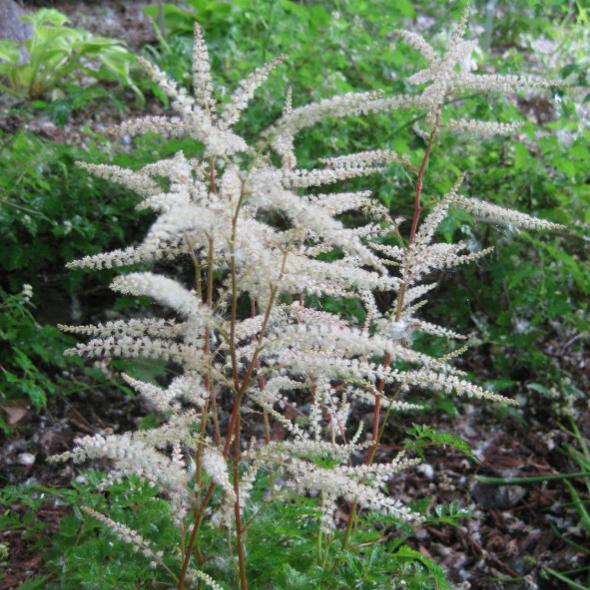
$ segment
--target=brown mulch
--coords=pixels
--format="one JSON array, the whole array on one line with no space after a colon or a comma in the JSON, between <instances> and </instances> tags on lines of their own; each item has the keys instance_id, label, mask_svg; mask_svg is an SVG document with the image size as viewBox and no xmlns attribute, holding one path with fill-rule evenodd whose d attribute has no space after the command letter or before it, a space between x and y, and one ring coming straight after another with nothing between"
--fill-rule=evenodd
<instances>
[{"instance_id":1,"label":"brown mulch","mask_svg":"<svg viewBox=\"0 0 590 590\"><path fill-rule=\"evenodd\" d=\"M21 416L10 437L0 434L0 486L24 484L40 484L51 488L68 487L76 477L78 469L70 462L62 463L50 463L47 458L72 449L75 438L98 433L107 433L136 429L138 417L146 414L136 399L125 397L119 390L112 388L98 388L72 397L60 397L59 393L50 399L46 410L38 416L29 410ZM31 530L19 527L0 530L0 542L9 548L8 561L0 563L0 590L16 589L25 579L42 574L43 553L39 552L38 545L47 546L62 517L71 512L71 508L55 497L48 495L48 499L35 513L36 520L40 522L39 531L31 536ZM22 502L9 506L11 512L22 517L32 510ZM94 466L100 468L100 463Z\"/></svg>"},{"instance_id":2,"label":"brown mulch","mask_svg":"<svg viewBox=\"0 0 590 590\"><path fill-rule=\"evenodd\" d=\"M464 588L494 590L513 588L563 588L558 582L542 578L541 572L543 565L562 571L589 565L588 556L567 545L561 537L565 536L583 546L588 542L579 526L579 519L563 484L558 481L521 485L486 485L475 480L480 475L508 478L575 472L579 468L570 464L559 449L568 437L560 430L543 430L542 424L520 424L510 419L497 424L481 409L477 412L446 422L432 424L438 429L460 435L470 442L480 460L478 464L455 452L436 449L426 453L426 467L407 473L402 484L393 483L393 491L408 502L429 495L432 506L454 502L470 511L472 515L462 526L428 526L418 531L413 542L418 550L447 569L451 580ZM590 432L590 418L584 419L586 432Z\"/></svg>"}]
</instances>

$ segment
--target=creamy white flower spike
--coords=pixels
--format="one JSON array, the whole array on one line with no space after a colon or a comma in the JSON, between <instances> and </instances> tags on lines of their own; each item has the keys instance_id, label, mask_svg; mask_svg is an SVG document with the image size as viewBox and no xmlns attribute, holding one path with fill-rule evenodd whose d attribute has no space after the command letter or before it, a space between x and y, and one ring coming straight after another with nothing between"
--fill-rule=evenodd
<instances>
[{"instance_id":1,"label":"creamy white flower spike","mask_svg":"<svg viewBox=\"0 0 590 590\"><path fill-rule=\"evenodd\" d=\"M478 51L477 42L464 40L467 24L469 9L467 8L457 26L443 55L439 56L437 52L419 33L403 30L397 30L393 32L423 56L429 63L428 67L415 73L406 80L413 85L426 85L417 99L421 105L427 108L432 118L436 118L446 101L467 91L471 91L510 94L521 91L528 91L563 86L563 81L531 76L486 74L472 73L474 63L471 55ZM496 135L511 135L520 125L459 119L445 124L451 132L469 133L485 137Z\"/></svg>"}]
</instances>

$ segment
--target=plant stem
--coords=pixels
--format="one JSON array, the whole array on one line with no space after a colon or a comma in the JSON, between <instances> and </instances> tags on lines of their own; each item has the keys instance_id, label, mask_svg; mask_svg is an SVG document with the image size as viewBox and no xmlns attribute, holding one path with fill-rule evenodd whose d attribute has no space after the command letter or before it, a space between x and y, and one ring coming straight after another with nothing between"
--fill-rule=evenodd
<instances>
[{"instance_id":1,"label":"plant stem","mask_svg":"<svg viewBox=\"0 0 590 590\"><path fill-rule=\"evenodd\" d=\"M268 303L266 307L261 329L257 337L257 345L249 364L242 382L237 389L236 402L233 409L223 451L224 456L227 457L231 440L233 430L239 409L239 403L242 396L248 388L254 369L256 365L261 348L261 343L269 323L270 315L278 289L276 284L271 289ZM279 277L278 281L284 272L288 252L286 249L283 256Z\"/></svg>"},{"instance_id":2,"label":"plant stem","mask_svg":"<svg viewBox=\"0 0 590 590\"><path fill-rule=\"evenodd\" d=\"M177 590L184 590L185 586L184 585L186 574L192 553L192 549L194 545L204 510L213 494L214 488L214 484L210 484L204 499L195 511L195 517L191 534L181 568L177 586Z\"/></svg>"},{"instance_id":3,"label":"plant stem","mask_svg":"<svg viewBox=\"0 0 590 590\"><path fill-rule=\"evenodd\" d=\"M342 549L343 551L347 549L349 544L351 532L352 532L353 525L356 520L357 512L357 505L355 501L350 507L348 516L346 529L343 537L342 544Z\"/></svg>"},{"instance_id":4,"label":"plant stem","mask_svg":"<svg viewBox=\"0 0 590 590\"><path fill-rule=\"evenodd\" d=\"M211 364L209 361L207 374L205 376L205 384L208 395L208 401L210 401L214 428L214 438L216 445L219 445L221 440L219 425L218 412L216 398L216 393L213 386L213 381L211 373ZM207 268L208 266L206 301L209 309L213 310L213 298L214 276L213 268L214 262L214 242L212 237L208 237L208 249ZM205 352L209 354L209 331L207 330L205 334L206 340L206 347Z\"/></svg>"},{"instance_id":5,"label":"plant stem","mask_svg":"<svg viewBox=\"0 0 590 590\"><path fill-rule=\"evenodd\" d=\"M375 395L373 425L373 443L370 449L365 463L370 465L373 461L384 429L379 430L379 425L381 398L384 390L385 383L383 379L379 379ZM347 525L343 539L343 551L347 548L357 514L357 504L353 503L350 508L347 521ZM391 360L391 353L386 353L383 363L383 367L389 367Z\"/></svg>"},{"instance_id":6,"label":"plant stem","mask_svg":"<svg viewBox=\"0 0 590 590\"><path fill-rule=\"evenodd\" d=\"M240 586L242 590L247 590L247 585L245 560L239 498L239 466L241 455L240 443L241 439L241 406L244 390L239 383L236 343L237 305L238 297L236 259L235 245L236 241L239 210L244 197L244 187L243 182L240 195L232 220L232 230L230 244L230 270L231 294L230 339L229 345L232 370L232 378L236 394L230 422L226 437L223 453L227 457L233 434L234 445L233 462L233 481L235 497L234 512L239 569Z\"/></svg>"},{"instance_id":7,"label":"plant stem","mask_svg":"<svg viewBox=\"0 0 590 590\"><path fill-rule=\"evenodd\" d=\"M204 383L208 396L202 412L199 432L200 436L195 455L195 478L196 492L200 494L204 434L209 417L209 405L212 405L215 426L216 442L220 438L219 433L217 415L217 407L215 401L212 377L209 369L204 377ZM185 579L202 517L203 512L209 501L214 491L214 485L210 484L203 500L195 510L195 515L193 525L188 544L185 551L176 590L184 590ZM214 275L213 271L214 257L214 242L212 237L208 235L207 270L207 281L206 302L209 308L213 308L213 297ZM195 288L199 303L202 302L201 266L196 256L190 240L185 236L189 253L195 269ZM210 159L210 190L216 193L214 158ZM203 349L206 356L210 353L209 340L209 330L205 329Z\"/></svg>"},{"instance_id":8,"label":"plant stem","mask_svg":"<svg viewBox=\"0 0 590 590\"><path fill-rule=\"evenodd\" d=\"M164 11L163 0L157 0L158 10L158 18L159 28L162 36L165 37L167 33L166 32L166 25Z\"/></svg>"},{"instance_id":9,"label":"plant stem","mask_svg":"<svg viewBox=\"0 0 590 590\"><path fill-rule=\"evenodd\" d=\"M435 114L434 122L417 176L414 205L414 209L409 237L406 248L410 249L415 239L421 212L421 198L423 187L423 178L438 130L440 117L440 111ZM373 444L370 449L366 462L368 465L373 462L383 430L379 431L380 400L384 389L384 381L380 380L377 385L377 393L375 397L373 427ZM342 543L344 551L347 547L357 514L357 506L355 502L350 509L347 524ZM402 282L398 293L395 317L396 322L400 320L407 288L406 282ZM388 367L391 361L391 356L388 352L385 357L383 365Z\"/></svg>"},{"instance_id":10,"label":"plant stem","mask_svg":"<svg viewBox=\"0 0 590 590\"><path fill-rule=\"evenodd\" d=\"M237 445L237 462L236 458L236 449L234 445L234 486L239 485L240 408L242 399L247 389L261 349L261 343L269 323L271 310L279 287L275 285L271 289L269 300L265 312L261 328L257 337L257 345L247 369L241 384L236 380L236 395L228 429L225 439L223 451L224 459L228 456L233 434ZM212 497L215 486L212 482L208 488L204 498L195 511L195 518L183 561L177 586L177 590L184 590L184 583L192 551L201 522L204 511ZM238 536L238 556L240 560L240 578L242 590L247 589L247 582L245 576L245 558L243 546L243 533L239 511L239 495L236 491L236 528ZM232 283L232 312L230 330L230 352L235 358L235 324L237 320L237 281L235 281L235 264L231 269L234 279ZM237 226L237 220L239 211L244 195L243 190L234 215L233 225L234 239ZM284 250L279 276L279 280L284 272L288 250ZM210 272L208 286L208 301L211 301L212 293L212 272ZM214 173L212 173L211 181L212 187L216 189ZM231 263L236 263L233 255ZM236 242L232 238L232 245ZM237 362L236 364L236 378L237 376Z\"/></svg>"},{"instance_id":11,"label":"plant stem","mask_svg":"<svg viewBox=\"0 0 590 590\"><path fill-rule=\"evenodd\" d=\"M585 477L590 477L590 472L574 472L576 473L554 474L549 474L533 476L513 477L505 478L499 477L477 476L475 478L479 483L494 485L516 485L537 483L545 481L564 480Z\"/></svg>"},{"instance_id":12,"label":"plant stem","mask_svg":"<svg viewBox=\"0 0 590 590\"><path fill-rule=\"evenodd\" d=\"M548 567L544 567L543 570L547 572L562 582L568 585L568 587L576 590L587 590L587 586L583 586L572 580L566 576L565 576L556 570Z\"/></svg>"},{"instance_id":13,"label":"plant stem","mask_svg":"<svg viewBox=\"0 0 590 590\"><path fill-rule=\"evenodd\" d=\"M195 457L196 467L196 475L195 480L197 491L200 489L201 481L201 466L204 441L204 434L206 430L209 417L209 407L212 401L214 393L210 370L208 370L204 377L204 382L205 388L208 393L201 417L201 422L199 431L200 437ZM207 304L211 309L212 305L213 277L213 239L209 236L208 243L207 268L208 275L207 286ZM203 351L205 355L209 355L209 330L206 329L204 335ZM200 267L191 248L196 273L200 276ZM201 282L196 280L197 293L199 298L199 302L201 302Z\"/></svg>"},{"instance_id":14,"label":"plant stem","mask_svg":"<svg viewBox=\"0 0 590 590\"><path fill-rule=\"evenodd\" d=\"M383 379L379 379L375 395L373 425L373 444L372 449L374 449L373 454L375 453L379 438L379 428L380 410L381 400L385 383ZM388 351L385 356L383 363L384 368L388 368L391 362L391 355ZM372 458L367 462L372 463Z\"/></svg>"},{"instance_id":15,"label":"plant stem","mask_svg":"<svg viewBox=\"0 0 590 590\"><path fill-rule=\"evenodd\" d=\"M246 565L243 540L243 531L241 522L241 518L239 498L239 466L241 455L240 443L241 437L241 427L240 412L238 412L235 425L234 444L233 473L235 498L234 513L235 517L237 549L238 555L240 583L241 590L247 590L248 586L246 576Z\"/></svg>"},{"instance_id":16,"label":"plant stem","mask_svg":"<svg viewBox=\"0 0 590 590\"><path fill-rule=\"evenodd\" d=\"M425 171L433 146L435 138L438 132L440 115L438 112L435 117L435 121L429 137L429 139L417 177L416 186L414 209L411 228L408 240L408 247L411 246L415 238L421 211L421 197L423 186L423 178Z\"/></svg>"},{"instance_id":17,"label":"plant stem","mask_svg":"<svg viewBox=\"0 0 590 590\"><path fill-rule=\"evenodd\" d=\"M240 445L241 424L240 415L242 399L249 385L254 370L257 365L260 346L268 325L272 308L278 289L277 284L271 287L270 296L265 311L262 325L257 337L257 344L244 376L240 384L238 374L235 331L237 320L237 301L238 297L236 264L235 263L235 242L237 231L238 214L244 197L244 185L241 192L232 221L230 274L231 278L231 301L230 340L229 345L232 364L232 374L236 395L229 426L226 437L223 452L224 458L228 455L233 433L234 443L233 472L234 478L234 489L236 497L234 509L241 590L247 590L246 567L239 500L239 465L241 452ZM279 278L284 273L287 253L285 249L280 269Z\"/></svg>"},{"instance_id":18,"label":"plant stem","mask_svg":"<svg viewBox=\"0 0 590 590\"><path fill-rule=\"evenodd\" d=\"M406 248L409 249L412 245L415 239L421 212L421 198L423 187L423 179L427 164L438 132L440 120L440 111L437 111L434 118L434 122L417 176L415 193L414 208L410 232ZM397 299L397 303L395 317L396 322L400 320L407 288L407 284L404 280L401 284Z\"/></svg>"}]
</instances>

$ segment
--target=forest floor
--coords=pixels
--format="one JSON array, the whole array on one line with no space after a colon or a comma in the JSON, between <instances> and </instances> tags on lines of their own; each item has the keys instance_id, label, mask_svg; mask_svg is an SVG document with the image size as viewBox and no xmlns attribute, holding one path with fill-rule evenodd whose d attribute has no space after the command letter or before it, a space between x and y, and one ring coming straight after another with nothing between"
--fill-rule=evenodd
<instances>
[{"instance_id":1,"label":"forest floor","mask_svg":"<svg viewBox=\"0 0 590 590\"><path fill-rule=\"evenodd\" d=\"M409 543L448 569L450 578L459 588L484 589L525 588L556 589L566 587L539 575L545 565L559 571L585 567L584 555L561 537L566 530L570 541L584 543L577 515L565 486L559 480L523 485L489 485L476 481L479 475L507 478L576 472L577 468L562 450L572 439L560 426L560 417L551 415L547 403L531 396L524 400L520 415L499 416L483 405L458 404L459 415L438 414L420 419L439 430L458 434L472 445L479 462L469 460L458 452L427 448L423 466L396 479L390 490L404 502L429 497L431 506L453 502L471 511L472 515L461 527L443 526L417 528ZM52 464L47 461L49 456L70 449L76 437L110 431L121 432L134 427L145 411L137 400L123 397L118 390L101 389L66 398L54 395L41 416L25 408L14 418L15 430L10 436L0 436L0 471L5 484L36 482L51 487L66 486L77 474L72 464ZM104 35L123 38L132 49L156 40L149 21L142 12L143 3L107 1L99 3L57 2L53 5L70 16L74 24ZM0 590L16 589L25 579L41 572L43 556L33 548L39 539L22 540L21 530L0 531L0 542L10 546L9 561L3 564L6 576L0 583ZM582 390L590 385L589 360L563 353L563 343L545 341L544 346L577 377ZM54 141L83 142L82 122L71 122L65 131L48 122L38 120L25 123L30 129ZM42 534L50 536L69 509L50 497L37 516L49 524ZM388 429L381 457L400 449L404 429L412 425L409 419ZM480 374L493 365L493 359L480 352L464 357L462 368ZM581 406L578 410L578 426L586 438L590 438L590 414ZM10 507L15 511L27 511L25 504ZM12 125L17 129L23 122L13 121Z\"/></svg>"},{"instance_id":2,"label":"forest floor","mask_svg":"<svg viewBox=\"0 0 590 590\"><path fill-rule=\"evenodd\" d=\"M457 587L477 589L530 588L561 588L559 584L538 577L543 566L565 571L588 565L582 554L560 537L566 530L570 540L584 543L578 517L566 489L559 480L523 485L489 485L476 481L479 475L509 478L575 472L576 468L562 450L571 437L559 428L557 419L549 417L547 409L529 401L521 418L496 416L483 405L459 404L457 416L435 415L419 420L439 430L460 436L471 444L479 462L470 460L460 453L437 448L427 449L422 467L395 478L390 491L405 503L427 497L431 506L453 503L472 512L462 526L431 526L417 528L410 544L448 569L451 581L470 583ZM52 397L47 409L39 416L29 411L21 416L14 434L1 442L0 469L9 484L39 483L49 487L65 487L77 475L77 468L70 463L56 465L47 461L49 456L71 449L75 438L98 433L121 432L134 428L146 411L136 399L126 398L118 390L109 388L80 394L70 398ZM11 546L10 562L6 569L7 576L0 584L0 590L15 588L26 578L39 573L43 558L33 547L40 539L21 540L21 530L0 532L0 541ZM50 536L69 509L51 497L36 515L49 525L41 534ZM389 428L378 461L400 450L404 429L412 425L409 419ZM590 436L590 414L581 412L577 423L586 436ZM27 506L16 504L11 510L26 511Z\"/></svg>"}]
</instances>

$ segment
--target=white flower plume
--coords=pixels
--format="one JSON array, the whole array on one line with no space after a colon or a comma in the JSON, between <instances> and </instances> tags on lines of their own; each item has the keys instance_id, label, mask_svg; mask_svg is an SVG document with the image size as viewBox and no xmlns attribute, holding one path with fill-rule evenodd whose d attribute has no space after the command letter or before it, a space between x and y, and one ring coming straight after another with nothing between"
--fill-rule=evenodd
<instances>
[{"instance_id":1,"label":"white flower plume","mask_svg":"<svg viewBox=\"0 0 590 590\"><path fill-rule=\"evenodd\" d=\"M244 79L224 105L216 102L210 59L201 28L195 24L191 95L146 59L140 63L170 99L174 117L147 117L122 123L116 132L134 135L151 131L195 140L203 148L197 158L180 152L132 171L107 164L79 164L90 173L125 186L140 196L139 210L148 210L155 219L140 244L82 258L67 265L73 268L106 269L135 266L113 280L110 288L119 293L148 297L160 306L161 318L148 315L62 329L89 339L65 352L97 360L151 358L174 374L167 385L124 375L124 380L161 419L159 427L128 433L103 433L77 440L75 450L60 456L77 462L107 458L112 464L110 482L136 474L159 488L170 501L179 527L195 520L187 517L208 497L218 508L198 513L231 527L252 507L251 492L259 473L271 469L281 473L274 481L286 493L301 495L313 492L321 499L321 528L332 533L339 525L337 508L343 501L409 522L418 517L396 497L383 491L387 479L418 462L401 455L387 462L356 461L377 448L379 432L365 433L354 418L371 406L378 426L379 408L395 414L423 412L419 396L437 394L515 405L515 400L481 388L452 363L469 336L423 319L421 311L432 297L439 272L482 260L492 249L439 241L436 231L453 209L460 208L479 220L534 230L557 230L559 225L461 194L461 178L447 194L436 199L407 242L401 237L398 220L367 191L349 189L347 181L385 172L391 166L402 166L411 174L418 172L406 155L379 147L350 154L328 154L313 168L298 167L295 142L298 133L326 119L413 108L426 111L434 134L445 101L466 89L504 92L549 86L553 82L519 76L480 75L461 65L475 46L464 39L466 16L459 24L443 56L417 33L397 32L428 61L428 67L412 76L409 82L425 86L418 96L390 96L373 92L355 92L293 108L290 90L280 116L255 138L240 137L234 127L259 88L281 61L280 56ZM444 123L453 134L503 137L515 131L519 125L457 119ZM438 357L419 351L413 341L417 332L452 341L447 352ZM100 522L141 545L142 541L104 517ZM343 318L332 310L335 299L352 312ZM215 583L187 563L188 570L214 588ZM319 465L316 457L329 457L329 465ZM240 437L243 422L252 438Z\"/></svg>"}]
</instances>

